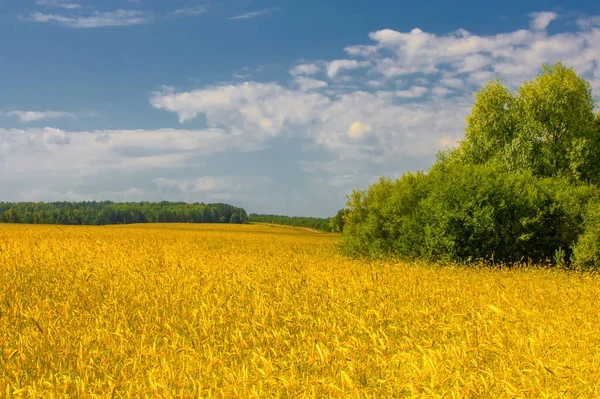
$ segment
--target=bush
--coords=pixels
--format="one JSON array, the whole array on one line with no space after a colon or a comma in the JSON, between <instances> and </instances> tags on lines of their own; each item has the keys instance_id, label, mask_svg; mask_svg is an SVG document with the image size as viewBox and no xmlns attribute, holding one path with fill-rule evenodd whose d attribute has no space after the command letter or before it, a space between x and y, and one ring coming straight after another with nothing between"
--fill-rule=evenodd
<instances>
[{"instance_id":1,"label":"bush","mask_svg":"<svg viewBox=\"0 0 600 399\"><path fill-rule=\"evenodd\" d=\"M348 208L345 218L345 224L341 240L340 247L343 253L354 256L359 255L377 257L387 256L393 254L405 257L413 257L421 255L419 243L423 235L421 227L416 221L420 220L418 206L420 202L429 192L427 176L422 173L410 174L403 175L400 179L393 182L389 179L383 178L377 183L362 191L353 191L347 203Z\"/></svg>"},{"instance_id":2,"label":"bush","mask_svg":"<svg viewBox=\"0 0 600 399\"><path fill-rule=\"evenodd\" d=\"M481 261L510 263L524 261L542 262L551 259L558 248L570 248L576 236L565 232L570 229L577 228L577 212L573 213L564 208L563 203L578 201L566 195L561 199L557 194L556 185L551 179L537 179L528 171L513 172L502 165L462 166L440 171L433 169L430 176L433 181L431 194L421 204L422 214L426 215L426 234L423 241L430 259L464 261Z\"/></svg>"},{"instance_id":3,"label":"bush","mask_svg":"<svg viewBox=\"0 0 600 399\"><path fill-rule=\"evenodd\" d=\"M574 263L577 268L584 269L600 269L600 202L596 201L593 201L588 204L584 222L585 228L573 250L575 261Z\"/></svg>"},{"instance_id":4,"label":"bush","mask_svg":"<svg viewBox=\"0 0 600 399\"><path fill-rule=\"evenodd\" d=\"M367 190L354 192L347 203L349 208L340 247L345 254L375 257L396 256L406 259L421 258L438 261L477 261L510 263L523 261L554 262L556 252L560 252L566 263L570 263L574 244L583 231L585 204L592 198L597 197L598 190L590 185L570 183L566 178L537 178L528 170L514 172L502 164L472 165L448 165L442 162L432 168L428 174L406 174L394 182L383 178Z\"/></svg>"}]
</instances>

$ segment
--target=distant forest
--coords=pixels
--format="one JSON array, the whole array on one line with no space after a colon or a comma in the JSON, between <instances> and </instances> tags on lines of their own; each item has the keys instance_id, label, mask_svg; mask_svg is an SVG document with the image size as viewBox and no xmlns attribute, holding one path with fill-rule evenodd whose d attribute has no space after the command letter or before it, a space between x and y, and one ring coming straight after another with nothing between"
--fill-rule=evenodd
<instances>
[{"instance_id":1,"label":"distant forest","mask_svg":"<svg viewBox=\"0 0 600 399\"><path fill-rule=\"evenodd\" d=\"M325 231L331 231L330 220L329 218L302 217L262 214L257 214L251 213L248 218L249 222L278 224L299 227L303 227Z\"/></svg>"},{"instance_id":2,"label":"distant forest","mask_svg":"<svg viewBox=\"0 0 600 399\"><path fill-rule=\"evenodd\" d=\"M245 209L222 203L206 204L200 203L166 202L116 203L108 201L93 202L58 202L46 203L22 202L16 203L0 202L0 223L58 224L71 225L93 225L172 222L187 223L245 223L249 220Z\"/></svg>"}]
</instances>

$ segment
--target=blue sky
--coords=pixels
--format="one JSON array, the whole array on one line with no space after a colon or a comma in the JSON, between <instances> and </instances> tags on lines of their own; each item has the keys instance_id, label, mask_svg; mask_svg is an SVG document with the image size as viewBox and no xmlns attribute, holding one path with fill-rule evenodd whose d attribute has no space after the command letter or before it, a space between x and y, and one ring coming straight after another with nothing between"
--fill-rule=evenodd
<instances>
[{"instance_id":1,"label":"blue sky","mask_svg":"<svg viewBox=\"0 0 600 399\"><path fill-rule=\"evenodd\" d=\"M0 9L0 201L109 200L119 201L166 200L196 202L225 202L244 207L250 212L328 217L345 204L345 196L355 188L363 188L383 175L391 177L430 166L437 151L454 145L463 135L464 121L477 88L490 79L502 78L512 87L533 76L544 62L564 61L591 82L597 96L600 91L600 3L589 1L433 1L427 2L367 1L139 0L3 0Z\"/></svg>"}]
</instances>

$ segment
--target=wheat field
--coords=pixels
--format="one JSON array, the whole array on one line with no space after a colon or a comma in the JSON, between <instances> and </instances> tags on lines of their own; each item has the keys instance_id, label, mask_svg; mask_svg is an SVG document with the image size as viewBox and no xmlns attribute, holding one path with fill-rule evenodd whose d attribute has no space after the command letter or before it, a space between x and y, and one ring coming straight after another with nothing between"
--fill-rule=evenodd
<instances>
[{"instance_id":1,"label":"wheat field","mask_svg":"<svg viewBox=\"0 0 600 399\"><path fill-rule=\"evenodd\" d=\"M0 396L42 398L271 398L332 397L357 398L432 397L459 398L600 397L600 282L598 276L554 270L497 270L348 260L335 254L336 236L291 228L250 225L193 225L171 224L94 227L0 225Z\"/></svg>"}]
</instances>

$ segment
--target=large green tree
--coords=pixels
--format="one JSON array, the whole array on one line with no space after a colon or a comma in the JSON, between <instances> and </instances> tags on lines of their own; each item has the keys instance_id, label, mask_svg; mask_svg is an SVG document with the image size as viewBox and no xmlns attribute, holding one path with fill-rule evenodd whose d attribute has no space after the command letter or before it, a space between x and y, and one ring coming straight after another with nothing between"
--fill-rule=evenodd
<instances>
[{"instance_id":1,"label":"large green tree","mask_svg":"<svg viewBox=\"0 0 600 399\"><path fill-rule=\"evenodd\" d=\"M524 161L520 166L528 167L539 175L552 176L559 174L569 174L576 178L588 181L595 180L594 171L595 167L591 168L590 158L596 149L591 149L597 143L594 116L595 101L589 83L577 75L575 71L561 63L550 66L546 65L542 66L542 73L519 87L518 110L521 127L520 135L523 139L515 147L518 161Z\"/></svg>"},{"instance_id":2,"label":"large green tree","mask_svg":"<svg viewBox=\"0 0 600 399\"><path fill-rule=\"evenodd\" d=\"M465 132L465 138L461 149L466 162L478 164L484 163L501 154L506 147L510 145L518 131L519 123L515 108L517 97L498 79L487 84L476 93L475 100L471 113L468 117Z\"/></svg>"},{"instance_id":3,"label":"large green tree","mask_svg":"<svg viewBox=\"0 0 600 399\"><path fill-rule=\"evenodd\" d=\"M596 183L600 182L598 156L600 149L599 131L594 113L596 103L589 83L577 75L575 71L559 62L553 65L543 65L541 73L532 80L524 82L517 92L512 92L500 81L492 81L477 92L471 113L468 117L464 140L455 155L468 164L481 164L494 160L506 161L514 170L525 169L532 171L537 176L548 176L565 175L577 180Z\"/></svg>"}]
</instances>

